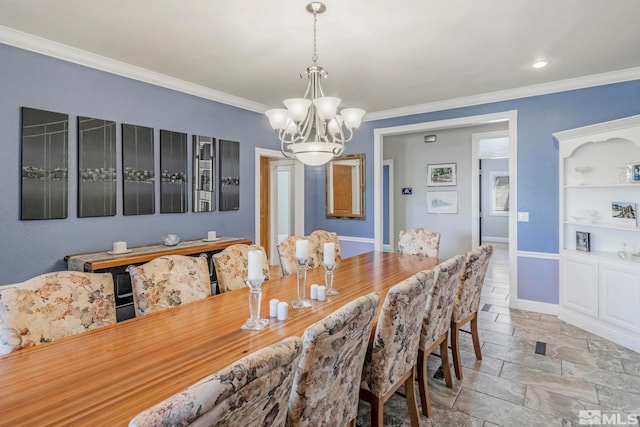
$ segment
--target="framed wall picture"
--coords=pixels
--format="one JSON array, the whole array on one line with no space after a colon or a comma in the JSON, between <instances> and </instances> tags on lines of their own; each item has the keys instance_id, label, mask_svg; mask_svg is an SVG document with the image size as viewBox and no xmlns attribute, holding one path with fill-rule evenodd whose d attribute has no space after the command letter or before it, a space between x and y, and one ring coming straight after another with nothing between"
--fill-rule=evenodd
<instances>
[{"instance_id":1,"label":"framed wall picture","mask_svg":"<svg viewBox=\"0 0 640 427\"><path fill-rule=\"evenodd\" d=\"M633 183L640 183L640 163L633 163L635 164L629 164L627 170L631 169L630 170L630 181Z\"/></svg>"},{"instance_id":2,"label":"framed wall picture","mask_svg":"<svg viewBox=\"0 0 640 427\"><path fill-rule=\"evenodd\" d=\"M412 193L412 188L410 187L403 187L401 192L403 196L404 195L411 195Z\"/></svg>"},{"instance_id":3,"label":"framed wall picture","mask_svg":"<svg viewBox=\"0 0 640 427\"><path fill-rule=\"evenodd\" d=\"M629 202L617 202L615 201L611 203L612 211L612 222L621 225L632 227L636 227L636 204Z\"/></svg>"},{"instance_id":4,"label":"framed wall picture","mask_svg":"<svg viewBox=\"0 0 640 427\"><path fill-rule=\"evenodd\" d=\"M458 202L457 191L434 191L430 192L427 192L427 213L438 214L456 214L458 210Z\"/></svg>"},{"instance_id":5,"label":"framed wall picture","mask_svg":"<svg viewBox=\"0 0 640 427\"><path fill-rule=\"evenodd\" d=\"M453 186L457 185L457 172L456 163L443 163L439 164L427 164L427 186Z\"/></svg>"},{"instance_id":6,"label":"framed wall picture","mask_svg":"<svg viewBox=\"0 0 640 427\"><path fill-rule=\"evenodd\" d=\"M239 209L239 189L240 184L239 159L239 142L235 141L219 140L218 154L219 186L219 211L230 211Z\"/></svg>"},{"instance_id":7,"label":"framed wall picture","mask_svg":"<svg viewBox=\"0 0 640 427\"><path fill-rule=\"evenodd\" d=\"M591 249L590 234L589 232L576 231L576 250L581 251L590 252Z\"/></svg>"},{"instance_id":8,"label":"framed wall picture","mask_svg":"<svg viewBox=\"0 0 640 427\"><path fill-rule=\"evenodd\" d=\"M193 212L209 212L216 210L216 176L215 172L216 168L216 138L198 135L193 135L192 139L193 149L193 197L192 208Z\"/></svg>"},{"instance_id":9,"label":"framed wall picture","mask_svg":"<svg viewBox=\"0 0 640 427\"><path fill-rule=\"evenodd\" d=\"M20 220L57 219L67 218L68 200L68 148L69 116L66 114L22 107L21 164L21 205Z\"/></svg>"},{"instance_id":10,"label":"framed wall picture","mask_svg":"<svg viewBox=\"0 0 640 427\"><path fill-rule=\"evenodd\" d=\"M188 197L187 143L187 134L165 130L160 130L160 213L183 213L187 211Z\"/></svg>"},{"instance_id":11,"label":"framed wall picture","mask_svg":"<svg viewBox=\"0 0 640 427\"><path fill-rule=\"evenodd\" d=\"M154 151L154 137L152 128L128 124L122 124L122 147L123 201L124 215L154 214L155 210L155 174Z\"/></svg>"},{"instance_id":12,"label":"framed wall picture","mask_svg":"<svg viewBox=\"0 0 640 427\"><path fill-rule=\"evenodd\" d=\"M114 121L78 116L78 126L78 217L93 217L112 216L116 215L116 125Z\"/></svg>"}]
</instances>

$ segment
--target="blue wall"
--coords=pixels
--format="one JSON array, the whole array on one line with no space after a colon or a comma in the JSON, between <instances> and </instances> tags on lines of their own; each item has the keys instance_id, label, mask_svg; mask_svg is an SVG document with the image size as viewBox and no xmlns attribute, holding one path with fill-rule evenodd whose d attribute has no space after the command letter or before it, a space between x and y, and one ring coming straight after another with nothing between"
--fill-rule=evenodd
<instances>
[{"instance_id":1,"label":"blue wall","mask_svg":"<svg viewBox=\"0 0 640 427\"><path fill-rule=\"evenodd\" d=\"M277 139L263 115L147 84L0 44L0 142L3 151L0 160L0 238L2 242L0 257L1 284L17 282L47 271L67 268L62 259L65 254L108 249L114 240L125 239L132 246L159 242L167 232L177 233L184 239L200 238L208 230L215 229L219 235L231 235L254 239L254 147L278 149ZM63 220L19 221L20 139L20 110L21 106L68 113L72 124L81 115L153 127L158 145L159 128L176 131L207 136L240 141L241 185L240 211L132 216L122 216L121 187L118 194L117 216L102 218L76 218L77 176L76 125L71 125L69 175L69 218ZM558 149L551 133L633 115L640 114L640 80L591 88L363 123L353 140L347 144L346 154L366 153L366 220L325 219L325 180L324 167L306 169L305 233L317 228L335 231L344 236L373 238L373 129L514 110L518 110L518 211L530 212L530 223L518 223L518 251L558 253ZM545 302L557 303L557 278L548 278L543 290L535 280L519 277L519 296ZM557 261L547 260L553 269Z\"/></svg>"},{"instance_id":2,"label":"blue wall","mask_svg":"<svg viewBox=\"0 0 640 427\"><path fill-rule=\"evenodd\" d=\"M0 160L0 239L2 246L0 253L0 284L16 283L47 271L67 269L62 257L68 254L109 249L115 240L126 240L130 246L159 243L166 233L178 233L183 240L205 237L207 230L216 230L220 236L230 235L254 239L254 150L256 146L278 150L277 139L263 115L81 66L0 44L0 142L2 149ZM124 122L154 128L156 149L156 177L159 170L159 129L188 133L189 160L191 156L191 135L198 134L240 142L240 210L233 212L159 214L159 197L156 198L156 215L123 216L121 180L118 184L117 215L113 217L76 218L77 180L77 144L76 119L79 115L117 121L117 140L120 145L120 124ZM69 218L60 220L20 221L20 110L22 106L70 114L69 153ZM121 167L121 153L118 145L118 171ZM156 179L157 195L160 181Z\"/></svg>"}]
</instances>

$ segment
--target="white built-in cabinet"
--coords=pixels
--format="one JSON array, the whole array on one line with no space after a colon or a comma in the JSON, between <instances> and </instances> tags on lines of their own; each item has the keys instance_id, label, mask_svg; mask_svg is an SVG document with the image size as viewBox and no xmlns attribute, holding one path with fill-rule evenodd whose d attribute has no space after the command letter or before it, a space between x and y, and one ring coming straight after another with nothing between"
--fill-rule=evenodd
<instances>
[{"instance_id":1,"label":"white built-in cabinet","mask_svg":"<svg viewBox=\"0 0 640 427\"><path fill-rule=\"evenodd\" d=\"M640 115L553 134L559 143L559 210L560 296L558 314L560 319L636 351L640 351L640 222L628 218L623 220L612 218L612 202L635 204L636 214L640 204L640 176L635 182L630 164L640 164ZM590 251L578 250L576 246L576 232L589 233Z\"/></svg>"}]
</instances>

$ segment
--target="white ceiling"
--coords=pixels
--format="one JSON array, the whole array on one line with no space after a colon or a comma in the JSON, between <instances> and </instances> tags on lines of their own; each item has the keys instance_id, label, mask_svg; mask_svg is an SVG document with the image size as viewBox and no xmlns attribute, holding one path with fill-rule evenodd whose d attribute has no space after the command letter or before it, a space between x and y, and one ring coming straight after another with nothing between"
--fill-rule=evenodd
<instances>
[{"instance_id":1,"label":"white ceiling","mask_svg":"<svg viewBox=\"0 0 640 427\"><path fill-rule=\"evenodd\" d=\"M330 74L323 84L325 94L342 97L345 107L362 107L371 113L527 87L559 87L547 83L590 76L591 83L640 79L640 0L324 0L328 11L318 17L318 61ZM259 109L280 105L282 99L302 96L306 84L298 76L311 62L314 18L304 9L308 1L294 0L81 0L0 0L0 38L0 42L25 47L23 32L66 45L56 47L55 51L72 47L249 101ZM528 65L539 56L551 59L551 65L540 71Z\"/></svg>"}]
</instances>

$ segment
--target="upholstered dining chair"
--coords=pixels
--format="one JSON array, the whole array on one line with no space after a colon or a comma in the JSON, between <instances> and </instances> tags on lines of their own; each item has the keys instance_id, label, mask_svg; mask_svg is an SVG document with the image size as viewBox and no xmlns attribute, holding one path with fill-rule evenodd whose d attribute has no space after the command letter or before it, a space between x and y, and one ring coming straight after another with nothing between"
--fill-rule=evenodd
<instances>
[{"instance_id":1,"label":"upholstered dining chair","mask_svg":"<svg viewBox=\"0 0 640 427\"><path fill-rule=\"evenodd\" d=\"M139 266L130 266L126 269L130 272L136 316L144 315L204 298L211 294L208 264L205 256L193 257L181 255L167 255L152 260Z\"/></svg>"},{"instance_id":2,"label":"upholstered dining chair","mask_svg":"<svg viewBox=\"0 0 640 427\"><path fill-rule=\"evenodd\" d=\"M229 246L222 251L213 255L213 261L219 286L220 292L224 292L243 288L247 286L245 282L248 272L248 251L261 251L263 254L263 272L265 280L269 280L269 267L265 250L262 246L239 244Z\"/></svg>"},{"instance_id":3,"label":"upholstered dining chair","mask_svg":"<svg viewBox=\"0 0 640 427\"><path fill-rule=\"evenodd\" d=\"M255 352L211 375L173 396L140 413L130 421L129 426L134 427L178 426L193 425L222 426L284 426L287 414L287 404L295 371L302 348L301 340L297 337L289 337L277 343Z\"/></svg>"},{"instance_id":4,"label":"upholstered dining chair","mask_svg":"<svg viewBox=\"0 0 640 427\"><path fill-rule=\"evenodd\" d=\"M440 233L423 229L423 228L413 228L399 231L398 244L398 252L411 255L418 255L437 258L439 254Z\"/></svg>"},{"instance_id":5,"label":"upholstered dining chair","mask_svg":"<svg viewBox=\"0 0 640 427\"><path fill-rule=\"evenodd\" d=\"M414 386L415 380L414 371L417 361L418 346L420 339L421 327L425 314L426 303L434 284L434 272L430 270L421 272L403 281L389 289L380 314L373 339L369 344L366 354L361 383L360 398L371 403L371 426L382 426L384 404L401 385L405 385L405 397L412 426L416 427L420 424Z\"/></svg>"},{"instance_id":6,"label":"upholstered dining chair","mask_svg":"<svg viewBox=\"0 0 640 427\"><path fill-rule=\"evenodd\" d=\"M0 287L0 354L5 354L24 348L38 345L107 325L116 323L116 315L113 279L111 273L90 273L70 271L59 271L40 275L21 283Z\"/></svg>"},{"instance_id":7,"label":"upholstered dining chair","mask_svg":"<svg viewBox=\"0 0 640 427\"><path fill-rule=\"evenodd\" d=\"M284 276L296 273L297 266L296 259L296 241L302 239L309 240L309 259L308 266L311 268L315 267L315 258L313 254L317 251L316 247L317 241L316 239L308 239L307 237L289 236L282 240L276 247L283 275Z\"/></svg>"},{"instance_id":8,"label":"upholstered dining chair","mask_svg":"<svg viewBox=\"0 0 640 427\"><path fill-rule=\"evenodd\" d=\"M324 257L324 243L334 243L335 253L335 258L336 262L340 261L342 257L340 242L337 233L324 230L315 230L307 237L311 240L310 245L311 256L314 258L314 265L319 266L323 265Z\"/></svg>"},{"instance_id":9,"label":"upholstered dining chair","mask_svg":"<svg viewBox=\"0 0 640 427\"><path fill-rule=\"evenodd\" d=\"M342 426L355 421L358 405L359 386L361 381L363 364L369 338L380 299L377 293L370 293L346 304L333 313L305 329L302 339L303 347L301 358L294 379L288 406L287 426Z\"/></svg>"},{"instance_id":10,"label":"upholstered dining chair","mask_svg":"<svg viewBox=\"0 0 640 427\"><path fill-rule=\"evenodd\" d=\"M459 333L461 327L469 322L475 354L478 360L482 359L480 343L477 325L477 317L482 289L487 269L494 249L488 243L466 253L466 259L454 297L451 325L451 345L455 375L460 381L463 376L459 345Z\"/></svg>"},{"instance_id":11,"label":"upholstered dining chair","mask_svg":"<svg viewBox=\"0 0 640 427\"><path fill-rule=\"evenodd\" d=\"M417 366L419 390L423 414L428 417L431 415L431 406L428 389L427 357L439 346L442 366L447 387L452 387L452 381L448 355L448 335L453 307L453 298L465 260L464 255L456 255L435 267L434 271L435 275L433 290L427 301L425 317L422 323Z\"/></svg>"}]
</instances>

